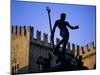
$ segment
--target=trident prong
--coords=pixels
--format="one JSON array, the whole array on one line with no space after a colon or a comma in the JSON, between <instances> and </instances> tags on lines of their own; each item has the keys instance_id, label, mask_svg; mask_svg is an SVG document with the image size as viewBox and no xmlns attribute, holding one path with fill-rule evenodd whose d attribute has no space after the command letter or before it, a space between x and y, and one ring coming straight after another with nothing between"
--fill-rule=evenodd
<instances>
[{"instance_id":1,"label":"trident prong","mask_svg":"<svg viewBox=\"0 0 100 75\"><path fill-rule=\"evenodd\" d=\"M47 6L46 8L49 13L51 11L49 7Z\"/></svg>"}]
</instances>

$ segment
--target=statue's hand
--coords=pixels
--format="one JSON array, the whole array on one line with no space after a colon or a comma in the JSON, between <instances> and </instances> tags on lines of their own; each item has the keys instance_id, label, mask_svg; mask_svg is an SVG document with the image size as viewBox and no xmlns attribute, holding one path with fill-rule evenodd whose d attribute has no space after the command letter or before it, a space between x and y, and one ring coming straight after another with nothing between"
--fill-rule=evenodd
<instances>
[{"instance_id":1,"label":"statue's hand","mask_svg":"<svg viewBox=\"0 0 100 75\"><path fill-rule=\"evenodd\" d=\"M75 29L79 29L79 26L75 26Z\"/></svg>"}]
</instances>

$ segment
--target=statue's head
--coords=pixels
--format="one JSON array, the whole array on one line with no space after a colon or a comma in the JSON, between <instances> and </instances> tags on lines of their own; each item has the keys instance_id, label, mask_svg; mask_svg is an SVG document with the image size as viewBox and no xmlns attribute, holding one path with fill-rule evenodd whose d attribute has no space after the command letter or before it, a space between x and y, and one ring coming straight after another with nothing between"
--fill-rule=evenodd
<instances>
[{"instance_id":1,"label":"statue's head","mask_svg":"<svg viewBox=\"0 0 100 75\"><path fill-rule=\"evenodd\" d=\"M60 18L62 19L60 20L65 20L66 18L66 14L65 13L61 13Z\"/></svg>"}]
</instances>

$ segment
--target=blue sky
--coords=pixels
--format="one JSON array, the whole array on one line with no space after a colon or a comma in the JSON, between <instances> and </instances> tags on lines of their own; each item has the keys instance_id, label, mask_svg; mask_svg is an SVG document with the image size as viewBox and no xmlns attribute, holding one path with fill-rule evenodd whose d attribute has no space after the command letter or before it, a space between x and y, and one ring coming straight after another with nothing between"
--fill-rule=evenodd
<instances>
[{"instance_id":1,"label":"blue sky","mask_svg":"<svg viewBox=\"0 0 100 75\"><path fill-rule=\"evenodd\" d=\"M92 42L93 41L95 42L96 37L95 39L96 31L95 33L96 29L95 31L96 23L96 7L94 6L87 6L79 5L63 4L56 4L46 3L30 2L26 2L12 1L12 8L11 6L12 10L11 11L12 25L19 25L24 26L22 25L30 26L28 25L34 26L35 30L38 30L42 32L43 33L48 33L46 34L50 35L50 31L48 19L48 14L46 10L46 7L49 6L51 10L51 15L52 27L53 27L56 20L60 18L60 14L63 12L66 13L66 21L68 21L72 26L79 25L79 29L77 30L72 30L68 28L70 33L70 37L69 40L72 44L73 43L83 46L88 43ZM59 37L61 40L61 37L59 35L59 29L57 28L55 33L55 37Z\"/></svg>"}]
</instances>

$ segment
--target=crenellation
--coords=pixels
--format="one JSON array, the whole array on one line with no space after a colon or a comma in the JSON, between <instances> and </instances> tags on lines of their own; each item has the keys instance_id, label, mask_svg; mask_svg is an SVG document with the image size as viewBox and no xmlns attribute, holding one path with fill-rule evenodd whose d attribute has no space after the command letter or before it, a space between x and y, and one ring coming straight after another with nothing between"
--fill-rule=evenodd
<instances>
[{"instance_id":1,"label":"crenellation","mask_svg":"<svg viewBox=\"0 0 100 75\"><path fill-rule=\"evenodd\" d=\"M82 54L85 54L84 47L81 47L82 51Z\"/></svg>"},{"instance_id":2,"label":"crenellation","mask_svg":"<svg viewBox=\"0 0 100 75\"><path fill-rule=\"evenodd\" d=\"M83 51L81 46L79 50L79 55L82 56L83 55Z\"/></svg>"},{"instance_id":3,"label":"crenellation","mask_svg":"<svg viewBox=\"0 0 100 75\"><path fill-rule=\"evenodd\" d=\"M50 39L49 39L48 38L48 34L44 33L43 34L43 42L41 39L41 31L39 31L37 30L36 34L36 41L34 41L36 42L32 41L32 39L35 39L34 36L34 27L28 26L29 27L23 26L12 26L12 32L11 30L12 34L19 35L25 35L30 36L31 39L30 41L36 43L47 47L47 46L52 48L51 44L52 45L51 37ZM95 46L94 48L94 42L93 42L90 44L90 49L88 44L85 45L85 47L81 47L78 45L74 46L76 45L73 43L72 44L69 42L68 41L67 50L71 52L73 52L71 53L75 55L74 56L84 55L89 54L87 53L92 51L90 50L94 50ZM56 44L54 45L57 45L60 41L60 39L58 38L56 38ZM49 40L50 40L50 43L48 43L48 39Z\"/></svg>"},{"instance_id":4,"label":"crenellation","mask_svg":"<svg viewBox=\"0 0 100 75\"><path fill-rule=\"evenodd\" d=\"M50 36L50 40L49 38L50 44L52 44L51 34Z\"/></svg>"},{"instance_id":5,"label":"crenellation","mask_svg":"<svg viewBox=\"0 0 100 75\"><path fill-rule=\"evenodd\" d=\"M90 51L89 46L87 43L86 47L87 45L87 51Z\"/></svg>"},{"instance_id":6,"label":"crenellation","mask_svg":"<svg viewBox=\"0 0 100 75\"><path fill-rule=\"evenodd\" d=\"M31 36L30 37L30 39L31 41L34 37L34 27L28 26L27 29L27 35Z\"/></svg>"},{"instance_id":7,"label":"crenellation","mask_svg":"<svg viewBox=\"0 0 100 75\"><path fill-rule=\"evenodd\" d=\"M90 45L90 49L93 50L94 50L95 46L94 48L94 42L91 42Z\"/></svg>"},{"instance_id":8,"label":"crenellation","mask_svg":"<svg viewBox=\"0 0 100 75\"><path fill-rule=\"evenodd\" d=\"M37 41L41 41L41 32L37 30L36 37L37 35Z\"/></svg>"},{"instance_id":9,"label":"crenellation","mask_svg":"<svg viewBox=\"0 0 100 75\"><path fill-rule=\"evenodd\" d=\"M75 57L75 45L76 44L72 43L72 53Z\"/></svg>"},{"instance_id":10,"label":"crenellation","mask_svg":"<svg viewBox=\"0 0 100 75\"><path fill-rule=\"evenodd\" d=\"M79 51L80 47L78 44L76 47L76 56L80 56L80 55Z\"/></svg>"},{"instance_id":11,"label":"crenellation","mask_svg":"<svg viewBox=\"0 0 100 75\"><path fill-rule=\"evenodd\" d=\"M28 26L27 28L27 32L31 32L31 26Z\"/></svg>"},{"instance_id":12,"label":"crenellation","mask_svg":"<svg viewBox=\"0 0 100 75\"><path fill-rule=\"evenodd\" d=\"M30 37L33 38L34 38L34 27L31 27L30 33Z\"/></svg>"},{"instance_id":13,"label":"crenellation","mask_svg":"<svg viewBox=\"0 0 100 75\"><path fill-rule=\"evenodd\" d=\"M21 28L21 36L24 36L25 34L25 30L23 25Z\"/></svg>"},{"instance_id":14,"label":"crenellation","mask_svg":"<svg viewBox=\"0 0 100 75\"><path fill-rule=\"evenodd\" d=\"M86 44L84 48L85 53L86 53L90 52L88 51L89 47L88 49L88 44Z\"/></svg>"},{"instance_id":15,"label":"crenellation","mask_svg":"<svg viewBox=\"0 0 100 75\"><path fill-rule=\"evenodd\" d=\"M19 29L19 33L21 36L21 26L19 27L20 31Z\"/></svg>"},{"instance_id":16,"label":"crenellation","mask_svg":"<svg viewBox=\"0 0 100 75\"><path fill-rule=\"evenodd\" d=\"M76 44L72 43L72 50L75 50L75 45Z\"/></svg>"},{"instance_id":17,"label":"crenellation","mask_svg":"<svg viewBox=\"0 0 100 75\"><path fill-rule=\"evenodd\" d=\"M96 53L94 45L94 42L92 42L91 44L90 42L90 46L89 48L89 44L86 44L84 48L84 52L85 52L83 55L84 58L95 53Z\"/></svg>"},{"instance_id":18,"label":"crenellation","mask_svg":"<svg viewBox=\"0 0 100 75\"><path fill-rule=\"evenodd\" d=\"M21 27L23 26L12 26L12 34L15 35L19 35L17 36L22 35L26 35L26 26Z\"/></svg>"},{"instance_id":19,"label":"crenellation","mask_svg":"<svg viewBox=\"0 0 100 75\"><path fill-rule=\"evenodd\" d=\"M16 35L17 31L16 33L17 29L17 26L12 26L13 35Z\"/></svg>"},{"instance_id":20,"label":"crenellation","mask_svg":"<svg viewBox=\"0 0 100 75\"><path fill-rule=\"evenodd\" d=\"M17 34L18 29L17 28L19 27L15 26L15 32L16 36Z\"/></svg>"},{"instance_id":21,"label":"crenellation","mask_svg":"<svg viewBox=\"0 0 100 75\"><path fill-rule=\"evenodd\" d=\"M43 35L43 39L44 43L46 43L47 45L48 41L48 36L45 32Z\"/></svg>"},{"instance_id":22,"label":"crenellation","mask_svg":"<svg viewBox=\"0 0 100 75\"><path fill-rule=\"evenodd\" d=\"M20 27L18 25L17 30L17 34L15 35L20 35Z\"/></svg>"},{"instance_id":23,"label":"crenellation","mask_svg":"<svg viewBox=\"0 0 100 75\"><path fill-rule=\"evenodd\" d=\"M24 35L26 35L26 26L22 27L24 28Z\"/></svg>"}]
</instances>

